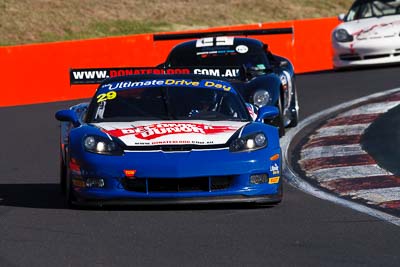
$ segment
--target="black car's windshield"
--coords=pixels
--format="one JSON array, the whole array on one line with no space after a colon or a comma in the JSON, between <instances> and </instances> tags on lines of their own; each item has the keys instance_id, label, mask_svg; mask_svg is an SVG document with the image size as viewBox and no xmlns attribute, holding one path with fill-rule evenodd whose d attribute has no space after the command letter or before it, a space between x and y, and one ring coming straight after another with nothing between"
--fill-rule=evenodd
<instances>
[{"instance_id":1,"label":"black car's windshield","mask_svg":"<svg viewBox=\"0 0 400 267\"><path fill-rule=\"evenodd\" d=\"M221 120L244 121L250 120L249 114L244 104L236 94L227 91L219 90L192 88L172 87L153 87L149 88L142 88L121 90L113 93L96 95L93 99L86 122L130 121L147 120Z\"/></svg>"},{"instance_id":2,"label":"black car's windshield","mask_svg":"<svg viewBox=\"0 0 400 267\"><path fill-rule=\"evenodd\" d=\"M350 21L368 18L377 17L387 16L391 15L400 14L400 0L380 0L378 1L359 1L354 4L349 11L346 17L346 21Z\"/></svg>"},{"instance_id":3,"label":"black car's windshield","mask_svg":"<svg viewBox=\"0 0 400 267\"><path fill-rule=\"evenodd\" d=\"M182 49L176 49L172 51L168 58L166 63L167 67L196 66L213 66L229 67L233 66L246 68L251 70L266 71L270 69L271 65L264 50L260 47L253 46L249 47L244 45L239 45L234 49L227 47L208 47L197 49L190 47Z\"/></svg>"}]
</instances>

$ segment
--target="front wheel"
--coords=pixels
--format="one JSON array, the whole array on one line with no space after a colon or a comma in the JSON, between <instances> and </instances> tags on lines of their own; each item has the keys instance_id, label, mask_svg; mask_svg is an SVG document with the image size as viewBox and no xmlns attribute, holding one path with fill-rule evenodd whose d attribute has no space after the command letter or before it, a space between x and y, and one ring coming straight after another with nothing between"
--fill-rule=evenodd
<instances>
[{"instance_id":1,"label":"front wheel","mask_svg":"<svg viewBox=\"0 0 400 267\"><path fill-rule=\"evenodd\" d=\"M66 167L64 162L63 161L62 157L60 155L60 167L59 182L60 190L62 194L65 194L66 188Z\"/></svg>"},{"instance_id":2,"label":"front wheel","mask_svg":"<svg viewBox=\"0 0 400 267\"><path fill-rule=\"evenodd\" d=\"M73 189L72 180L69 168L66 168L65 177L64 188L65 188L64 192L65 198L65 202L68 208L75 208L76 206L76 198L73 192ZM70 160L67 160L67 166L69 166L68 161Z\"/></svg>"}]
</instances>

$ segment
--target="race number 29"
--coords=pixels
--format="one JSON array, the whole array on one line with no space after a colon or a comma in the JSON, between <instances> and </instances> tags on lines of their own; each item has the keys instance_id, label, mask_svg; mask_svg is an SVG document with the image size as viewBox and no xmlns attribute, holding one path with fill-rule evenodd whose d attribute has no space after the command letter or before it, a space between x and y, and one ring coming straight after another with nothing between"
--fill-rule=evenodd
<instances>
[{"instance_id":1,"label":"race number 29","mask_svg":"<svg viewBox=\"0 0 400 267\"><path fill-rule=\"evenodd\" d=\"M99 94L97 97L97 103L99 103L107 100L111 100L116 98L117 94L115 91L110 91L110 92Z\"/></svg>"}]
</instances>

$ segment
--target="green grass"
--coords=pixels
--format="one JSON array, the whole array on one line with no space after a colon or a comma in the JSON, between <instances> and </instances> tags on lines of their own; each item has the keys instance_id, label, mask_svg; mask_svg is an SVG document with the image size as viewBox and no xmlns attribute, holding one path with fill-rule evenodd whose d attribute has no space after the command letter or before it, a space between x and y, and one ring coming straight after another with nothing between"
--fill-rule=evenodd
<instances>
[{"instance_id":1,"label":"green grass","mask_svg":"<svg viewBox=\"0 0 400 267\"><path fill-rule=\"evenodd\" d=\"M84 28L80 31L73 31L71 27L66 27L62 29L62 34L58 34L51 32L45 32L41 33L40 40L44 40L46 42L73 40L96 38L112 36L116 36L136 34L155 32L161 31L165 29L173 28L173 25L163 22L142 22L138 21L118 20L111 21L101 21L91 22L88 27Z\"/></svg>"},{"instance_id":2,"label":"green grass","mask_svg":"<svg viewBox=\"0 0 400 267\"><path fill-rule=\"evenodd\" d=\"M82 39L156 32L163 31L171 31L243 24L335 16L348 10L353 0L339 0L335 1L327 0L236 0L174 0L173 2L156 0L131 0L127 1L115 0L24 0L0 0L0 46Z\"/></svg>"}]
</instances>

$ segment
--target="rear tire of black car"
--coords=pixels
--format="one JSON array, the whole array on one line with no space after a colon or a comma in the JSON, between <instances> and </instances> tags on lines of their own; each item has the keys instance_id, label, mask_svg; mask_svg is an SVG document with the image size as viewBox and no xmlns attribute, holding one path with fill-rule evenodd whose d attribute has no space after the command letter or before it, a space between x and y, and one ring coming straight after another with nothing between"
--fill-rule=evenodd
<instances>
[{"instance_id":1,"label":"rear tire of black car","mask_svg":"<svg viewBox=\"0 0 400 267\"><path fill-rule=\"evenodd\" d=\"M296 127L298 125L299 117L298 108L298 104L297 91L295 91L294 95L290 109L291 109L291 120L288 126L289 127Z\"/></svg>"},{"instance_id":2,"label":"rear tire of black car","mask_svg":"<svg viewBox=\"0 0 400 267\"><path fill-rule=\"evenodd\" d=\"M285 128L283 118L282 110L283 110L281 102L281 100L279 97L277 105L275 106L277 107L279 111L279 115L273 119L266 122L273 125L277 127L278 128L279 136L280 137L284 136L285 134Z\"/></svg>"}]
</instances>

